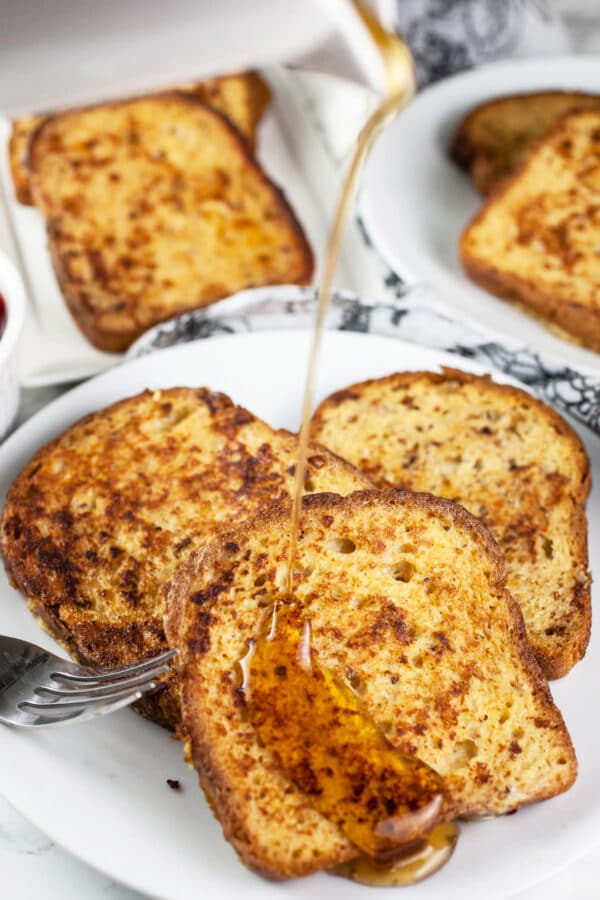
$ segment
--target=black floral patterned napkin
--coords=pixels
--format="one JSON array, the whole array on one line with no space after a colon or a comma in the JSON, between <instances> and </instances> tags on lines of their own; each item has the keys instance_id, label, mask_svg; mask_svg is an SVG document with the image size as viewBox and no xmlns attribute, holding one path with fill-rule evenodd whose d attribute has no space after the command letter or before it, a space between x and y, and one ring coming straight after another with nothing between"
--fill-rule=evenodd
<instances>
[{"instance_id":1,"label":"black floral patterned napkin","mask_svg":"<svg viewBox=\"0 0 600 900\"><path fill-rule=\"evenodd\" d=\"M345 291L336 292L332 299L327 321L327 329L390 336L455 355L460 368L460 357L479 363L487 370L496 369L521 382L540 397L600 435L600 377L576 371L532 351L516 340L486 332L480 325L461 323L425 288L418 287L409 289L388 269L387 298L376 301L367 300ZM182 315L147 332L132 347L125 358L135 358L183 343L231 334L280 329L307 329L313 326L316 308L316 293L315 289L292 286L277 286L249 290L219 302L208 308Z\"/></svg>"},{"instance_id":2,"label":"black floral patterned napkin","mask_svg":"<svg viewBox=\"0 0 600 900\"><path fill-rule=\"evenodd\" d=\"M454 73L494 60L512 57L540 56L567 52L572 49L569 35L557 13L556 5L546 0L396 0L396 25L408 42L415 58L419 87Z\"/></svg>"}]
</instances>

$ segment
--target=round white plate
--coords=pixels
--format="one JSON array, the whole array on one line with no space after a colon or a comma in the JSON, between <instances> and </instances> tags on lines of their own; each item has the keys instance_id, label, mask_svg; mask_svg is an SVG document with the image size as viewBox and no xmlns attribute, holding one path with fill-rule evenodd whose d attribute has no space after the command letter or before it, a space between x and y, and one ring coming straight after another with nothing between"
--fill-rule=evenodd
<instances>
[{"instance_id":1,"label":"round white plate","mask_svg":"<svg viewBox=\"0 0 600 900\"><path fill-rule=\"evenodd\" d=\"M560 339L540 322L474 284L463 272L458 255L458 237L483 202L468 176L448 158L448 146L461 119L474 106L495 96L546 89L575 89L600 92L600 58L580 56L549 59L512 60L486 66L444 80L425 90L401 113L376 144L368 163L361 195L361 210L371 239L392 269L408 281L429 285L438 291L441 298L460 312L500 332L519 336L533 347L573 365L600 368L600 355Z\"/></svg>"},{"instance_id":2,"label":"round white plate","mask_svg":"<svg viewBox=\"0 0 600 900\"><path fill-rule=\"evenodd\" d=\"M281 885L265 882L238 863L205 802L194 774L183 764L181 747L168 733L127 710L92 723L39 732L0 729L0 792L58 844L115 879L153 897L183 900L194 896L232 898L313 898L327 895L331 900L373 897L375 890L323 874ZM593 643L584 662L552 688L570 729L579 756L580 776L574 788L563 796L502 819L464 825L455 856L443 871L410 891L410 896L427 900L462 900L466 897L504 898L551 873L593 846L600 831L600 728L595 710L596 686L600 681L600 655ZM148 387L203 384L226 392L275 426L297 428L308 347L308 333L282 331L221 337L172 348L114 368L59 398L26 424L0 448L0 504L14 476L38 448L84 414ZM385 337L326 332L316 400L356 380L387 374L396 370L458 364L456 358ZM55 645L36 625L20 595L10 587L3 572L0 576L0 633L16 635L55 649ZM600 516L596 510L598 487L590 505L590 559L600 559ZM600 441L587 439L596 484L600 486ZM173 791L164 783L168 777L181 780L183 791ZM483 370L461 360L459 364L475 372Z\"/></svg>"}]
</instances>

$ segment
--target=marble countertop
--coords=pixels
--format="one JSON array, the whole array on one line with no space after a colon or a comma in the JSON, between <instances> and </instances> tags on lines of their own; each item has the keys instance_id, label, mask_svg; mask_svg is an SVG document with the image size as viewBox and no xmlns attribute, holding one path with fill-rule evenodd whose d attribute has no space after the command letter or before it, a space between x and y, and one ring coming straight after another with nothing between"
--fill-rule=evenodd
<instances>
[{"instance_id":1,"label":"marble countertop","mask_svg":"<svg viewBox=\"0 0 600 900\"><path fill-rule=\"evenodd\" d=\"M5 799L0 796L0 895L8 900L28 900L41 895L50 900L108 900L140 900L142 895L128 889L97 872L64 851L16 811ZM600 893L598 878L600 871L600 834L599 845L593 852L589 852L547 880L541 871L539 884L509 896L518 900L562 900L566 897L575 897L579 900L597 900ZM577 49L584 52L597 52L600 48L600 27L590 27L591 10L584 9L581 15L572 14L570 4L562 2ZM62 392L60 388L49 388L24 392L19 421L24 421ZM324 53L328 64L321 68L348 73L348 58L332 65L331 47Z\"/></svg>"}]
</instances>

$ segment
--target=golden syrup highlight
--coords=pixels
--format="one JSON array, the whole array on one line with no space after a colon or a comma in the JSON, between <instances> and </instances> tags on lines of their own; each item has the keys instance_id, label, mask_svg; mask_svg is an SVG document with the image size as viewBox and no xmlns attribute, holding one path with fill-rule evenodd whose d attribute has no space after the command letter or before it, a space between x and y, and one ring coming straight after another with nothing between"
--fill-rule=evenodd
<instances>
[{"instance_id":1,"label":"golden syrup highlight","mask_svg":"<svg viewBox=\"0 0 600 900\"><path fill-rule=\"evenodd\" d=\"M368 715L351 688L320 663L310 646L310 623L299 607L284 605L278 609L276 631L264 631L244 659L243 682L248 720L253 724L262 743L272 751L281 769L304 793L318 811L341 828L349 839L366 854L380 862L395 856L404 845L427 834L439 819L443 802L443 780L426 764L415 758L405 756L392 747Z\"/></svg>"}]
</instances>

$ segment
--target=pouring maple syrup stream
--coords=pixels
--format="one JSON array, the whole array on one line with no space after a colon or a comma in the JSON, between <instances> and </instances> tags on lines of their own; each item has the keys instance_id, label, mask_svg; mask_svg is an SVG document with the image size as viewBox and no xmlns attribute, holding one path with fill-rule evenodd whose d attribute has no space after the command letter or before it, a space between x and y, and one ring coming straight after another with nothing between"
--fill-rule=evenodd
<instances>
[{"instance_id":1,"label":"pouring maple syrup stream","mask_svg":"<svg viewBox=\"0 0 600 900\"><path fill-rule=\"evenodd\" d=\"M403 756L389 744L358 699L351 686L321 666L310 645L310 621L294 601L294 584L307 464L310 420L319 353L345 226L351 211L362 167L377 136L410 99L416 87L412 55L401 37L386 32L375 17L357 0L351 1L381 53L386 73L387 93L361 130L340 195L325 256L305 386L292 507L284 604L272 606L264 632L252 643L245 658L240 661L247 710L261 739L275 754L286 773L310 796L316 808L340 827L363 854L335 868L335 873L367 884L392 886L415 883L436 871L450 858L459 832L452 823L436 824L443 800L443 785L440 777L421 760ZM330 763L331 745L336 745L338 768L315 786L304 774L317 772ZM384 785L367 798L357 788L368 779L368 772L385 772Z\"/></svg>"},{"instance_id":2,"label":"pouring maple syrup stream","mask_svg":"<svg viewBox=\"0 0 600 900\"><path fill-rule=\"evenodd\" d=\"M320 349L345 227L352 208L357 187L364 163L377 137L400 110L410 101L416 90L414 61L410 50L401 37L384 30L375 16L358 0L352 0L352 4L381 53L386 75L386 94L360 131L347 174L343 182L325 254L323 272L318 292L318 305L311 345L304 392L292 507L286 590L288 597L292 595L293 575L296 564L298 539L306 474L311 413Z\"/></svg>"}]
</instances>

